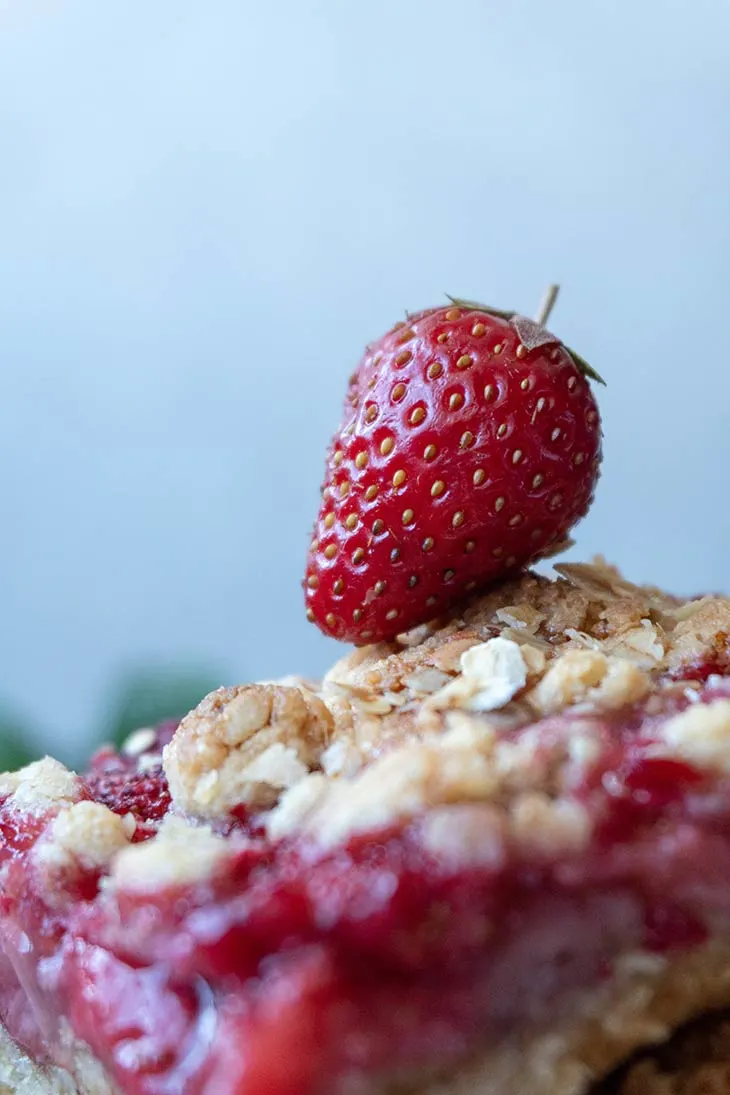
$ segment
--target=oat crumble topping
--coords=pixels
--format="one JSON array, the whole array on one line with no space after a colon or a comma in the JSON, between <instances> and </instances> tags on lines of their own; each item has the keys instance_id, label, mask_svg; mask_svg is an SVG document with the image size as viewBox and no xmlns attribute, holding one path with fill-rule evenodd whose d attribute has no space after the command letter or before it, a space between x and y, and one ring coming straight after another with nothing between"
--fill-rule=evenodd
<instances>
[{"instance_id":1,"label":"oat crumble topping","mask_svg":"<svg viewBox=\"0 0 730 1095\"><path fill-rule=\"evenodd\" d=\"M227 841L207 827L190 825L185 819L169 815L163 822L155 838L141 844L129 845L115 857L109 881L109 885L140 891L184 884L206 878L231 853Z\"/></svg>"},{"instance_id":2,"label":"oat crumble topping","mask_svg":"<svg viewBox=\"0 0 730 1095\"><path fill-rule=\"evenodd\" d=\"M118 853L127 846L135 831L135 822L131 816L121 817L99 803L88 801L80 801L66 808L54 819L45 838L35 848L35 858L41 867L50 874L71 872L76 866L87 869L105 869L110 865Z\"/></svg>"},{"instance_id":3,"label":"oat crumble topping","mask_svg":"<svg viewBox=\"0 0 730 1095\"><path fill-rule=\"evenodd\" d=\"M203 817L221 816L237 805L266 806L277 800L280 792L301 780L317 763L331 733L332 721L326 707L318 697L297 687L266 684L219 689L207 696L181 723L172 741L164 750L163 764L175 804L184 812Z\"/></svg>"},{"instance_id":4,"label":"oat crumble topping","mask_svg":"<svg viewBox=\"0 0 730 1095\"><path fill-rule=\"evenodd\" d=\"M78 777L63 766L60 762L49 757L46 757L14 772L0 774L0 795L13 795L15 805L20 812L41 815L53 808L61 808L72 804L80 794L81 782Z\"/></svg>"},{"instance_id":5,"label":"oat crumble topping","mask_svg":"<svg viewBox=\"0 0 730 1095\"><path fill-rule=\"evenodd\" d=\"M78 803L80 780L49 759L0 778L0 793L13 794L18 809L41 812L53 807L63 810L38 854L57 866L76 857L112 866L113 884L150 884L156 872L167 879L201 876L224 852L224 841L205 824L225 821L237 807L260 812L266 832L274 840L302 830L327 848L353 834L425 814L429 842L454 856L500 858L512 847L534 856L581 848L591 837L591 821L570 792L599 754L602 741L591 717L641 701L659 703L678 667L724 652L730 640L730 600L718 596L683 601L653 588L634 585L600 559L588 564L558 564L553 580L530 573L472 599L449 617L421 626L391 642L355 649L337 661L320 685L296 677L217 690L205 698L182 722L162 757L174 807L154 839L131 847L129 823L92 803ZM691 707L665 722L659 751L729 773L730 700L720 700ZM138 759L140 772L160 759L146 753L153 741L146 727L129 738L123 754ZM482 833L476 848L469 833Z\"/></svg>"}]
</instances>

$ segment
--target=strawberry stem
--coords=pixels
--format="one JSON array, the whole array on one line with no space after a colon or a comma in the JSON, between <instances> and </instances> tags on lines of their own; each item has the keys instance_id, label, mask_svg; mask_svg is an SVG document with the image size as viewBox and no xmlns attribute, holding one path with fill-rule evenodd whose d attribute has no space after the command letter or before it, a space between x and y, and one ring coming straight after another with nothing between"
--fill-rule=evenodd
<instances>
[{"instance_id":1,"label":"strawberry stem","mask_svg":"<svg viewBox=\"0 0 730 1095\"><path fill-rule=\"evenodd\" d=\"M560 285L552 283L548 286L544 293L534 321L542 327L546 325L559 293ZM570 348L566 347L580 372L588 378L605 386L605 380L589 365L587 361Z\"/></svg>"},{"instance_id":2,"label":"strawberry stem","mask_svg":"<svg viewBox=\"0 0 730 1095\"><path fill-rule=\"evenodd\" d=\"M546 289L535 317L535 322L544 328L548 320L559 293L560 286L557 284L550 284Z\"/></svg>"}]
</instances>

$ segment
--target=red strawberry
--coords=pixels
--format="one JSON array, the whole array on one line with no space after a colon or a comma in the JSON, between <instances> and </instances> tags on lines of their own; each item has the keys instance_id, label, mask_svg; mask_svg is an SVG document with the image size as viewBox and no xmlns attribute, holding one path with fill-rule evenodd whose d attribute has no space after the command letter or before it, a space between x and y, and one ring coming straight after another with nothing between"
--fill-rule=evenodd
<instances>
[{"instance_id":1,"label":"red strawberry","mask_svg":"<svg viewBox=\"0 0 730 1095\"><path fill-rule=\"evenodd\" d=\"M329 451L321 506L309 554L305 584L309 617L327 634L357 644L389 638L440 613L461 596L547 554L589 509L602 456L599 412L587 378L601 378L537 322L461 301L412 315L370 346L350 381L343 421Z\"/></svg>"}]
</instances>

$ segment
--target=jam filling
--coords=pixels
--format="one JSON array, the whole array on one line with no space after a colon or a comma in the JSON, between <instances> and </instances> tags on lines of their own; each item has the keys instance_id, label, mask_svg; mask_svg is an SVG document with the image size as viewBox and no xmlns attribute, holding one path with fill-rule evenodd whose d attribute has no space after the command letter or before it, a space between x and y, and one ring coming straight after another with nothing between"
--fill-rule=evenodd
<instances>
[{"instance_id":1,"label":"jam filling","mask_svg":"<svg viewBox=\"0 0 730 1095\"><path fill-rule=\"evenodd\" d=\"M270 843L257 820L242 813L227 826L229 853L204 881L145 890L107 887L97 871L79 871L51 893L30 853L49 820L17 815L11 798L0 806L0 856L6 875L0 902L0 1013L7 1028L34 1058L70 1066L67 1030L90 1047L124 1095L321 1095L343 1091L361 1076L433 1074L468 1059L469 1055L570 1008L578 993L610 981L616 959L630 949L670 952L700 945L720 922L730 926L730 787L722 774L710 775L656 750L661 722L687 705L730 695L730 684L710 679L698 693L671 688L660 712L637 706L601 720L603 750L571 793L592 819L590 846L558 859L535 855L460 863L430 850L426 816L353 838L333 850L300 837ZM171 804L163 772L154 758L175 727L167 724L143 761L106 750L93 759L81 794L137 821L136 840L150 839ZM544 722L549 729L581 716L566 714Z\"/></svg>"}]
</instances>

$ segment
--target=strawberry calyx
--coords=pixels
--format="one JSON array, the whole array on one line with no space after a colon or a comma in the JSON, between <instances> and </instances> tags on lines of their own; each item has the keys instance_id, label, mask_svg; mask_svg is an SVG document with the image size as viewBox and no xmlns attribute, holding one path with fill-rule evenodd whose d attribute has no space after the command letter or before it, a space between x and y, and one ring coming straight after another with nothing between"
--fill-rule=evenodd
<instances>
[{"instance_id":1,"label":"strawberry calyx","mask_svg":"<svg viewBox=\"0 0 730 1095\"><path fill-rule=\"evenodd\" d=\"M493 308L478 302L445 294L448 300L456 306L469 311L478 311L507 320L511 323L528 351L553 343L558 344L562 341L546 329L543 324L513 311ZM597 383L606 386L606 382L598 372L578 353L566 346L565 348L572 358L581 374Z\"/></svg>"},{"instance_id":2,"label":"strawberry calyx","mask_svg":"<svg viewBox=\"0 0 730 1095\"><path fill-rule=\"evenodd\" d=\"M606 387L606 382L598 372L580 355L569 347L566 346L566 349L573 359L580 372L586 377Z\"/></svg>"},{"instance_id":3,"label":"strawberry calyx","mask_svg":"<svg viewBox=\"0 0 730 1095\"><path fill-rule=\"evenodd\" d=\"M447 293L445 295L452 304L467 311L480 311L506 320L511 321L517 313L513 310L502 310L491 307L478 302L462 298L454 297Z\"/></svg>"}]
</instances>

